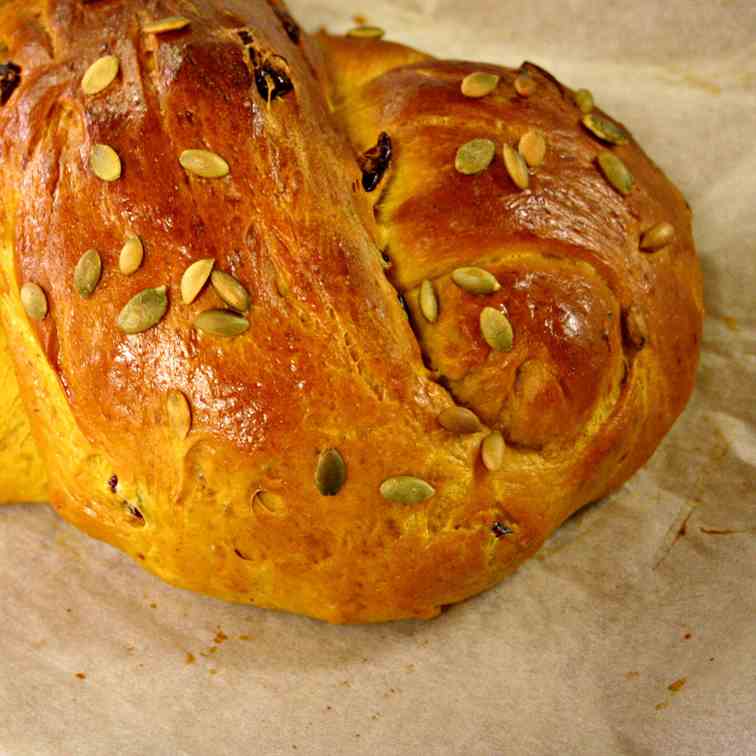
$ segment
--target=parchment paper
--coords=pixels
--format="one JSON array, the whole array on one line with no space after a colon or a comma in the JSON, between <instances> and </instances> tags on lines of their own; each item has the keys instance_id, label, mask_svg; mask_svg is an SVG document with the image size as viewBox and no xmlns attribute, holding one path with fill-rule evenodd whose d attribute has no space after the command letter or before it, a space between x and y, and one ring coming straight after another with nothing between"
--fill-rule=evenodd
<instances>
[{"instance_id":1,"label":"parchment paper","mask_svg":"<svg viewBox=\"0 0 756 756\"><path fill-rule=\"evenodd\" d=\"M695 212L695 232L705 274L707 314L698 386L690 406L648 466L617 493L568 521L541 553L501 586L426 623L408 622L368 627L331 627L308 619L226 604L167 587L109 547L82 536L40 505L0 507L0 751L4 754L597 754L756 754L756 319L753 307L756 276L756 8L752 0L597 2L593 0L546 0L515 2L435 0L373 1L360 7L333 0L290 0L292 12L309 28L347 29L355 12L388 29L391 37L447 57L467 57L517 65L525 58L543 65L569 84L591 88L600 105L628 124L648 152L684 190Z\"/></svg>"}]
</instances>

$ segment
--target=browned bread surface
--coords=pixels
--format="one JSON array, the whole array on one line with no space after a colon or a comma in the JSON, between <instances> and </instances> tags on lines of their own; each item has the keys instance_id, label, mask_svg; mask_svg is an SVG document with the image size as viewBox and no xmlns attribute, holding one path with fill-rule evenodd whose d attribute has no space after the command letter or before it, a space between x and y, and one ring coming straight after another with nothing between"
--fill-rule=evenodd
<instances>
[{"instance_id":1,"label":"browned bread surface","mask_svg":"<svg viewBox=\"0 0 756 756\"><path fill-rule=\"evenodd\" d=\"M294 611L340 623L433 615L446 605L488 588L538 548L548 534L576 509L621 484L648 458L686 403L693 384L701 325L701 287L686 202L635 142L609 146L586 130L571 92L533 64L516 71L488 65L441 61L386 41L304 35L279 2L138 3L58 0L43 4L12 2L0 10L0 39L21 75L0 111L2 269L0 311L39 449L49 474L51 503L68 521L122 549L169 582L224 598ZM210 335L192 325L200 312L227 306L210 285L189 305L182 303L181 279L189 264L208 257L249 291L248 330L232 339ZM167 313L154 327L129 336L116 325L122 308L141 290L167 286ZM530 129L539 129L548 143L544 163L530 172L528 189L515 186L501 153ZM457 148L477 137L494 141L497 155L477 176L455 170ZM400 503L380 495L383 481L399 474L418 477L434 489L424 502ZM484 306L506 313L514 333L511 351L493 351L480 333ZM182 168L178 156L186 149L212 150L230 166L224 178L201 178ZM338 449L347 477L335 495L322 495L315 481L318 460L327 449ZM460 266L479 266L495 276L501 288L485 296L460 289L450 275ZM626 197L610 185L595 162L603 150L618 155L636 179ZM81 76L106 54L118 57L118 76L102 92L85 95ZM92 295L83 299L75 285L76 263L89 248L99 252L103 272ZM89 158L96 144L110 145L120 157L122 175L111 183L94 176ZM483 425L462 435L442 427L438 417L456 405L473 410ZM43 320L30 319L21 307L19 288L32 281L45 292L49 312ZM143 239L145 261L132 276L119 272L119 251L131 234ZM461 94L461 80L477 70L501 77L492 94L474 99ZM661 221L673 224L675 240L651 254L639 251L640 235ZM496 429L507 443L499 469L491 472L480 462L481 441ZM439 302L439 318L431 324L420 311L419 286L431 280ZM146 34L148 22L179 14L190 22L179 30ZM526 98L516 92L514 78L527 73L536 89Z\"/></svg>"}]
</instances>

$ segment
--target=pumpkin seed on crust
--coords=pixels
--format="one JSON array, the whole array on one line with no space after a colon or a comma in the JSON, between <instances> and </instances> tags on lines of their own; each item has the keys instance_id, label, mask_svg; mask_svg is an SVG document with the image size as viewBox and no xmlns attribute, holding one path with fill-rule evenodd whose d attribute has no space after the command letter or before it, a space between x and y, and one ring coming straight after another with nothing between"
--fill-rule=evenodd
<instances>
[{"instance_id":1,"label":"pumpkin seed on crust","mask_svg":"<svg viewBox=\"0 0 756 756\"><path fill-rule=\"evenodd\" d=\"M100 58L90 65L82 77L81 86L83 93L89 96L97 94L106 89L116 78L118 74L120 65L119 60L115 55L108 55Z\"/></svg>"},{"instance_id":2,"label":"pumpkin seed on crust","mask_svg":"<svg viewBox=\"0 0 756 756\"><path fill-rule=\"evenodd\" d=\"M439 424L446 430L458 434L470 434L479 432L482 428L481 422L475 413L466 408L457 406L447 408L440 413L438 417Z\"/></svg>"},{"instance_id":3,"label":"pumpkin seed on crust","mask_svg":"<svg viewBox=\"0 0 756 756\"><path fill-rule=\"evenodd\" d=\"M512 350L514 334L511 324L508 318L501 310L491 307L486 307L481 311L480 318L480 329L484 339L489 346L494 350L500 352L507 352Z\"/></svg>"},{"instance_id":4,"label":"pumpkin seed on crust","mask_svg":"<svg viewBox=\"0 0 756 756\"><path fill-rule=\"evenodd\" d=\"M460 173L467 175L474 175L482 172L486 170L494 159L496 148L495 143L488 139L482 138L478 138L469 141L458 148L455 158L455 169Z\"/></svg>"},{"instance_id":5,"label":"pumpkin seed on crust","mask_svg":"<svg viewBox=\"0 0 756 756\"><path fill-rule=\"evenodd\" d=\"M184 29L190 24L190 20L182 16L171 16L146 23L142 28L142 32L146 34L158 34L172 31L176 31Z\"/></svg>"},{"instance_id":6,"label":"pumpkin seed on crust","mask_svg":"<svg viewBox=\"0 0 756 756\"><path fill-rule=\"evenodd\" d=\"M95 249L90 249L81 256L74 269L74 286L81 297L86 299L92 296L100 280L102 269L102 262L99 254Z\"/></svg>"},{"instance_id":7,"label":"pumpkin seed on crust","mask_svg":"<svg viewBox=\"0 0 756 756\"><path fill-rule=\"evenodd\" d=\"M586 128L597 137L610 144L619 145L629 142L629 136L626 130L612 121L593 112L584 115L581 121Z\"/></svg>"},{"instance_id":8,"label":"pumpkin seed on crust","mask_svg":"<svg viewBox=\"0 0 756 756\"><path fill-rule=\"evenodd\" d=\"M584 114L590 114L594 107L594 102L592 94L590 90L582 88L575 91L573 96L578 109Z\"/></svg>"},{"instance_id":9,"label":"pumpkin seed on crust","mask_svg":"<svg viewBox=\"0 0 756 756\"><path fill-rule=\"evenodd\" d=\"M156 288L148 288L135 295L122 309L117 320L118 327L124 332L131 335L141 333L155 326L164 316L168 309L167 287L161 286Z\"/></svg>"},{"instance_id":10,"label":"pumpkin seed on crust","mask_svg":"<svg viewBox=\"0 0 756 756\"><path fill-rule=\"evenodd\" d=\"M126 239L119 256L119 269L122 274L126 275L130 275L137 271L141 266L144 255L144 249L141 239L137 236L131 236Z\"/></svg>"},{"instance_id":11,"label":"pumpkin seed on crust","mask_svg":"<svg viewBox=\"0 0 756 756\"><path fill-rule=\"evenodd\" d=\"M493 431L484 438L481 444L481 459L486 469L492 472L499 470L503 462L503 457L505 449L505 443L502 434L498 431Z\"/></svg>"},{"instance_id":12,"label":"pumpkin seed on crust","mask_svg":"<svg viewBox=\"0 0 756 756\"><path fill-rule=\"evenodd\" d=\"M642 236L640 242L640 247L643 251L650 252L654 252L670 244L675 239L675 228L668 222L660 222L645 231Z\"/></svg>"},{"instance_id":13,"label":"pumpkin seed on crust","mask_svg":"<svg viewBox=\"0 0 756 756\"><path fill-rule=\"evenodd\" d=\"M518 95L522 97L528 97L534 93L538 86L536 81L527 73L522 73L517 75L514 81L514 87Z\"/></svg>"},{"instance_id":14,"label":"pumpkin seed on crust","mask_svg":"<svg viewBox=\"0 0 756 756\"><path fill-rule=\"evenodd\" d=\"M404 504L414 504L423 502L435 494L435 489L428 483L422 479L412 476L402 475L389 478L382 482L379 489L382 496L386 499L393 502Z\"/></svg>"},{"instance_id":15,"label":"pumpkin seed on crust","mask_svg":"<svg viewBox=\"0 0 756 756\"><path fill-rule=\"evenodd\" d=\"M259 512L261 510L266 514L281 515L286 512L285 504L281 496L273 492L262 489L258 489L252 497L251 502L253 509Z\"/></svg>"},{"instance_id":16,"label":"pumpkin seed on crust","mask_svg":"<svg viewBox=\"0 0 756 756\"><path fill-rule=\"evenodd\" d=\"M330 448L323 451L319 456L316 467L315 478L316 487L322 496L333 496L338 493L346 481L347 471L346 465L342 456L338 450L334 448Z\"/></svg>"},{"instance_id":17,"label":"pumpkin seed on crust","mask_svg":"<svg viewBox=\"0 0 756 756\"><path fill-rule=\"evenodd\" d=\"M118 180L121 176L122 170L122 166L120 158L115 150L108 145L102 144L94 144L89 157L89 165L90 169L95 176L106 182L112 182Z\"/></svg>"},{"instance_id":18,"label":"pumpkin seed on crust","mask_svg":"<svg viewBox=\"0 0 756 756\"><path fill-rule=\"evenodd\" d=\"M631 173L622 160L613 153L605 151L598 155L597 160L600 168L607 181L621 194L626 195L630 193L634 184L634 178Z\"/></svg>"},{"instance_id":19,"label":"pumpkin seed on crust","mask_svg":"<svg viewBox=\"0 0 756 756\"><path fill-rule=\"evenodd\" d=\"M419 294L419 303L422 314L429 323L436 323L439 311L438 300L433 284L430 280L426 279L421 282Z\"/></svg>"},{"instance_id":20,"label":"pumpkin seed on crust","mask_svg":"<svg viewBox=\"0 0 756 756\"><path fill-rule=\"evenodd\" d=\"M187 267L182 276L180 288L181 288L182 302L187 305L191 304L197 297L209 278L215 262L213 258L205 258L194 262Z\"/></svg>"},{"instance_id":21,"label":"pumpkin seed on crust","mask_svg":"<svg viewBox=\"0 0 756 756\"><path fill-rule=\"evenodd\" d=\"M624 340L636 349L641 349L647 343L649 336L647 321L644 313L639 305L634 304L622 312L622 323Z\"/></svg>"},{"instance_id":22,"label":"pumpkin seed on crust","mask_svg":"<svg viewBox=\"0 0 756 756\"><path fill-rule=\"evenodd\" d=\"M510 177L516 186L522 190L527 189L529 185L529 174L527 165L521 154L508 144L504 144L502 150L505 165Z\"/></svg>"},{"instance_id":23,"label":"pumpkin seed on crust","mask_svg":"<svg viewBox=\"0 0 756 756\"><path fill-rule=\"evenodd\" d=\"M481 98L489 94L495 90L499 82L500 78L498 75L479 71L470 74L465 77L461 84L461 91L464 96L471 98Z\"/></svg>"},{"instance_id":24,"label":"pumpkin seed on crust","mask_svg":"<svg viewBox=\"0 0 756 756\"><path fill-rule=\"evenodd\" d=\"M480 295L489 294L498 291L501 287L495 276L489 272L481 268L475 267L462 267L454 270L450 276L455 284L466 292Z\"/></svg>"},{"instance_id":25,"label":"pumpkin seed on crust","mask_svg":"<svg viewBox=\"0 0 756 756\"><path fill-rule=\"evenodd\" d=\"M531 129L520 137L518 145L518 150L529 167L534 168L539 167L544 161L547 148L547 144L544 135L539 131L535 129Z\"/></svg>"},{"instance_id":26,"label":"pumpkin seed on crust","mask_svg":"<svg viewBox=\"0 0 756 756\"><path fill-rule=\"evenodd\" d=\"M223 338L232 338L242 334L248 330L249 326L249 321L241 315L231 310L217 309L213 309L204 311L198 315L193 324L196 329L210 335Z\"/></svg>"},{"instance_id":27,"label":"pumpkin seed on crust","mask_svg":"<svg viewBox=\"0 0 756 756\"><path fill-rule=\"evenodd\" d=\"M167 393L166 400L166 408L170 425L178 438L185 439L188 435L191 428L192 421L191 410L189 403L185 395L180 390L172 389Z\"/></svg>"},{"instance_id":28,"label":"pumpkin seed on crust","mask_svg":"<svg viewBox=\"0 0 756 756\"><path fill-rule=\"evenodd\" d=\"M357 27L351 29L347 32L346 36L353 38L366 39L382 39L385 35L385 30L380 27L374 26L365 25Z\"/></svg>"},{"instance_id":29,"label":"pumpkin seed on crust","mask_svg":"<svg viewBox=\"0 0 756 756\"><path fill-rule=\"evenodd\" d=\"M42 288L37 284L32 282L27 282L20 288L20 299L23 307L29 317L35 320L41 321L45 318L48 312L48 304L46 295Z\"/></svg>"},{"instance_id":30,"label":"pumpkin seed on crust","mask_svg":"<svg viewBox=\"0 0 756 756\"><path fill-rule=\"evenodd\" d=\"M249 310L250 304L250 297L245 287L234 277L227 273L218 270L214 270L211 275L211 282L214 289L224 302L237 311L243 313Z\"/></svg>"},{"instance_id":31,"label":"pumpkin seed on crust","mask_svg":"<svg viewBox=\"0 0 756 756\"><path fill-rule=\"evenodd\" d=\"M211 179L224 177L228 175L230 171L228 163L218 154L208 150L198 149L187 149L182 152L179 157L179 161L181 165L186 171L199 177Z\"/></svg>"}]
</instances>

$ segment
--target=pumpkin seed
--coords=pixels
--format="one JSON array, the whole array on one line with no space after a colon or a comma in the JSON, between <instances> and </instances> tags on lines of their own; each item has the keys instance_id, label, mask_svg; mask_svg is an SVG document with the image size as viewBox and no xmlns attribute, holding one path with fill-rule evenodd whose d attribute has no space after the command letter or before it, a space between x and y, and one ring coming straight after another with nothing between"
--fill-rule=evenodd
<instances>
[{"instance_id":1,"label":"pumpkin seed","mask_svg":"<svg viewBox=\"0 0 756 756\"><path fill-rule=\"evenodd\" d=\"M142 264L144 253L143 245L140 238L135 236L128 237L121 250L119 257L119 268L121 273L125 275L130 275L137 271Z\"/></svg>"},{"instance_id":2,"label":"pumpkin seed","mask_svg":"<svg viewBox=\"0 0 756 756\"><path fill-rule=\"evenodd\" d=\"M523 134L519 141L518 148L519 152L530 167L537 168L543 163L547 148L545 137L540 131L532 129Z\"/></svg>"},{"instance_id":3,"label":"pumpkin seed","mask_svg":"<svg viewBox=\"0 0 756 756\"><path fill-rule=\"evenodd\" d=\"M89 166L94 175L104 181L111 182L118 180L120 178L122 170L121 161L117 153L112 147L102 144L95 144L92 148L89 159Z\"/></svg>"},{"instance_id":4,"label":"pumpkin seed","mask_svg":"<svg viewBox=\"0 0 756 756\"><path fill-rule=\"evenodd\" d=\"M482 428L480 421L476 415L470 410L463 407L456 406L447 408L440 413L438 417L439 424L445 429L453 433L462 434L470 434L479 432Z\"/></svg>"},{"instance_id":5,"label":"pumpkin seed","mask_svg":"<svg viewBox=\"0 0 756 756\"><path fill-rule=\"evenodd\" d=\"M143 33L150 34L157 34L172 31L182 30L190 24L189 19L181 16L173 16L149 22L142 27Z\"/></svg>"},{"instance_id":6,"label":"pumpkin seed","mask_svg":"<svg viewBox=\"0 0 756 756\"><path fill-rule=\"evenodd\" d=\"M624 195L629 194L632 189L634 183L634 179L632 175L620 158L608 151L604 151L598 155L597 159L602 172L609 183L619 192Z\"/></svg>"},{"instance_id":7,"label":"pumpkin seed","mask_svg":"<svg viewBox=\"0 0 756 756\"><path fill-rule=\"evenodd\" d=\"M213 258L207 258L196 261L187 267L182 276L180 288L181 288L182 302L187 305L191 304L201 291L211 274L215 262Z\"/></svg>"},{"instance_id":8,"label":"pumpkin seed","mask_svg":"<svg viewBox=\"0 0 756 756\"><path fill-rule=\"evenodd\" d=\"M118 327L127 334L137 334L143 332L156 325L164 316L168 308L167 289L166 285L155 288L148 288L135 295L122 309L117 320Z\"/></svg>"},{"instance_id":9,"label":"pumpkin seed","mask_svg":"<svg viewBox=\"0 0 756 756\"><path fill-rule=\"evenodd\" d=\"M100 58L90 65L82 77L81 88L85 95L95 95L107 88L117 77L119 69L119 59L115 56L109 55Z\"/></svg>"},{"instance_id":10,"label":"pumpkin seed","mask_svg":"<svg viewBox=\"0 0 756 756\"><path fill-rule=\"evenodd\" d=\"M423 315L428 322L433 323L437 321L439 309L438 305L438 301L433 284L430 280L426 279L420 285L419 300L420 308Z\"/></svg>"},{"instance_id":11,"label":"pumpkin seed","mask_svg":"<svg viewBox=\"0 0 756 756\"><path fill-rule=\"evenodd\" d=\"M435 489L425 481L416 477L403 475L389 478L383 481L379 489L382 496L386 499L393 502L404 504L414 504L422 502L435 495Z\"/></svg>"},{"instance_id":12,"label":"pumpkin seed","mask_svg":"<svg viewBox=\"0 0 756 756\"><path fill-rule=\"evenodd\" d=\"M513 182L518 188L523 190L528 188L529 184L529 178L528 167L520 153L508 144L504 144L502 149L504 161L508 172Z\"/></svg>"},{"instance_id":13,"label":"pumpkin seed","mask_svg":"<svg viewBox=\"0 0 756 756\"><path fill-rule=\"evenodd\" d=\"M262 508L267 514L282 514L285 510L284 502L281 496L272 492L262 489L258 489L252 497L252 506L254 510L258 511Z\"/></svg>"},{"instance_id":14,"label":"pumpkin seed","mask_svg":"<svg viewBox=\"0 0 756 756\"><path fill-rule=\"evenodd\" d=\"M385 34L385 30L379 27L363 25L349 30L347 34L348 37L364 39L381 39Z\"/></svg>"},{"instance_id":15,"label":"pumpkin seed","mask_svg":"<svg viewBox=\"0 0 756 756\"><path fill-rule=\"evenodd\" d=\"M502 311L491 307L486 307L481 311L480 318L480 329L484 339L493 350L501 352L507 352L512 350L514 334L510 321Z\"/></svg>"},{"instance_id":16,"label":"pumpkin seed","mask_svg":"<svg viewBox=\"0 0 756 756\"><path fill-rule=\"evenodd\" d=\"M472 98L481 98L489 94L495 90L499 82L500 78L498 75L484 72L475 72L466 76L461 83L461 91L464 96Z\"/></svg>"},{"instance_id":17,"label":"pumpkin seed","mask_svg":"<svg viewBox=\"0 0 756 756\"><path fill-rule=\"evenodd\" d=\"M505 443L502 434L498 431L493 431L484 438L481 447L481 459L486 469L492 472L499 470L503 462L503 457L505 449Z\"/></svg>"},{"instance_id":18,"label":"pumpkin seed","mask_svg":"<svg viewBox=\"0 0 756 756\"><path fill-rule=\"evenodd\" d=\"M451 277L455 284L468 293L479 294L489 294L497 291L501 288L499 283L495 277L489 272L483 269L475 267L464 267L455 269L452 273Z\"/></svg>"},{"instance_id":19,"label":"pumpkin seed","mask_svg":"<svg viewBox=\"0 0 756 756\"><path fill-rule=\"evenodd\" d=\"M525 97L529 97L537 88L537 83L531 76L525 73L522 73L517 76L514 81L514 87L518 95Z\"/></svg>"},{"instance_id":20,"label":"pumpkin seed","mask_svg":"<svg viewBox=\"0 0 756 756\"><path fill-rule=\"evenodd\" d=\"M574 100L579 110L584 114L589 114L593 110L594 104L592 93L587 89L578 89L574 94Z\"/></svg>"},{"instance_id":21,"label":"pumpkin seed","mask_svg":"<svg viewBox=\"0 0 756 756\"><path fill-rule=\"evenodd\" d=\"M458 172L467 175L473 175L481 172L487 169L494 157L495 153L495 143L488 139L478 138L470 141L462 145L457 151L455 159L455 167Z\"/></svg>"},{"instance_id":22,"label":"pumpkin seed","mask_svg":"<svg viewBox=\"0 0 756 756\"><path fill-rule=\"evenodd\" d=\"M181 391L173 389L168 392L166 398L166 407L170 425L178 438L185 439L188 435L191 428L192 421L191 410L188 400Z\"/></svg>"},{"instance_id":23,"label":"pumpkin seed","mask_svg":"<svg viewBox=\"0 0 756 756\"><path fill-rule=\"evenodd\" d=\"M643 233L640 242L640 248L645 251L651 252L656 251L670 244L675 239L675 228L669 222L660 222L650 228Z\"/></svg>"},{"instance_id":24,"label":"pumpkin seed","mask_svg":"<svg viewBox=\"0 0 756 756\"><path fill-rule=\"evenodd\" d=\"M41 321L45 318L48 312L48 304L46 295L39 285L31 282L27 282L21 287L20 294L20 299L25 311L30 318Z\"/></svg>"},{"instance_id":25,"label":"pumpkin seed","mask_svg":"<svg viewBox=\"0 0 756 756\"><path fill-rule=\"evenodd\" d=\"M626 340L636 349L641 349L648 340L648 330L645 316L640 306L633 304L627 310L623 311L623 334Z\"/></svg>"},{"instance_id":26,"label":"pumpkin seed","mask_svg":"<svg viewBox=\"0 0 756 756\"><path fill-rule=\"evenodd\" d=\"M245 287L235 278L229 274L221 271L216 270L212 272L211 278L212 286L223 301L235 310L242 313L248 311L250 306L250 297Z\"/></svg>"},{"instance_id":27,"label":"pumpkin seed","mask_svg":"<svg viewBox=\"0 0 756 756\"><path fill-rule=\"evenodd\" d=\"M221 178L229 174L229 164L222 157L215 153L207 150L195 149L189 149L183 151L179 157L179 161L183 168L188 172L204 178Z\"/></svg>"},{"instance_id":28,"label":"pumpkin seed","mask_svg":"<svg viewBox=\"0 0 756 756\"><path fill-rule=\"evenodd\" d=\"M625 129L606 118L594 113L588 113L581 119L584 126L596 136L606 142L617 145L628 143L629 136Z\"/></svg>"},{"instance_id":29,"label":"pumpkin seed","mask_svg":"<svg viewBox=\"0 0 756 756\"><path fill-rule=\"evenodd\" d=\"M213 309L204 311L198 315L194 322L194 327L199 330L209 335L227 338L231 338L239 335L247 331L249 327L249 321L241 315L235 312L229 310L217 309Z\"/></svg>"},{"instance_id":30,"label":"pumpkin seed","mask_svg":"<svg viewBox=\"0 0 756 756\"><path fill-rule=\"evenodd\" d=\"M102 264L100 256L96 250L90 249L81 256L74 269L74 284L77 291L82 298L87 298L91 297L95 290L100 279L102 270Z\"/></svg>"},{"instance_id":31,"label":"pumpkin seed","mask_svg":"<svg viewBox=\"0 0 756 756\"><path fill-rule=\"evenodd\" d=\"M315 478L315 484L321 495L326 496L333 496L338 493L346 481L347 469L343 458L337 449L331 448L324 451L320 454L316 467Z\"/></svg>"}]
</instances>

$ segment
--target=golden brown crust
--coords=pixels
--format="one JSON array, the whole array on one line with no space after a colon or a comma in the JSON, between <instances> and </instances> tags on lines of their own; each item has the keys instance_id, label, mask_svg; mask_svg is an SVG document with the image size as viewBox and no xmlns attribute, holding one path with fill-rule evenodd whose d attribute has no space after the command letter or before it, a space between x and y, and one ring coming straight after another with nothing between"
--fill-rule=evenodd
<instances>
[{"instance_id":1,"label":"golden brown crust","mask_svg":"<svg viewBox=\"0 0 756 756\"><path fill-rule=\"evenodd\" d=\"M636 188L625 198L609 186L594 162L602 146L583 128L568 91L536 67L527 67L538 88L527 100L513 93L513 70L442 61L391 43L298 34L279 3L202 2L181 31L146 36L142 23L179 12L168 4L56 2L34 9L12 2L0 14L0 32L23 73L20 85L0 112L5 283L0 309L39 446L50 474L52 503L66 519L125 550L170 582L225 598L295 611L334 621L371 621L436 614L442 606L481 591L517 567L569 513L618 485L646 460L688 399L696 365L701 316L700 282L685 201L633 142L614 148L636 177ZM206 257L242 282L252 298L247 333L223 340L191 327L198 312L225 304L209 286L190 306L181 303L180 280L188 264ZM514 187L499 151L534 126L547 136L547 157L524 192ZM164 285L168 293L168 313L154 329L129 337L115 326L121 308L140 290ZM516 334L511 352L492 352L479 333L481 307L505 307ZM489 170L465 177L453 168L458 146L477 136L494 139L499 149ZM436 493L424 502L403 505L380 497L381 481L406 473L431 483ZM336 496L321 496L314 481L318 456L335 447L346 462L347 480ZM187 173L177 159L183 149L211 149L231 166L226 178L202 179ZM119 57L121 73L102 93L86 96L79 85L86 67L106 53ZM486 297L464 292L449 278L455 267L480 265L496 275L502 289ZM88 248L99 251L104 271L93 296L83 300L72 285L75 264ZM478 433L456 436L439 426L438 414L457 403L474 409L486 426ZM122 178L108 183L93 176L87 160L95 143L110 144L122 158ZM474 101L460 94L461 78L477 69L502 76L495 94ZM649 256L638 251L639 234L660 220L675 225L675 243ZM38 323L24 315L17 292L29 280L47 292L50 314ZM500 470L490 473L480 462L478 444L495 427L509 442ZM363 190L361 169L388 153L371 152L383 131L390 136L391 157L373 192ZM118 272L118 252L130 233L144 239L145 262L132 276ZM440 301L439 320L431 325L419 311L418 286L430 278ZM187 397L192 429L186 438L165 404L177 391ZM293 88L267 101L280 74ZM379 250L393 260L387 278ZM397 290L406 297L411 323L402 309Z\"/></svg>"}]
</instances>

